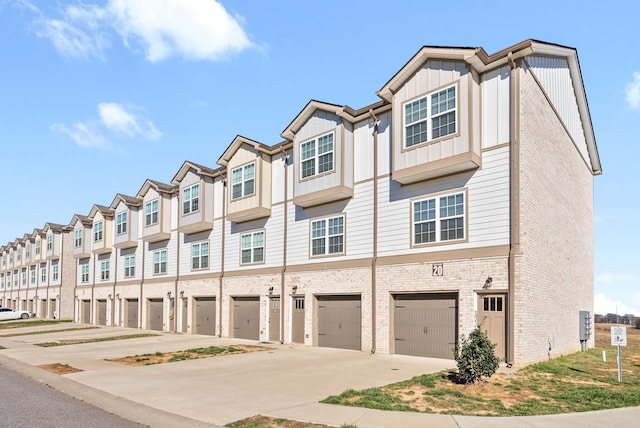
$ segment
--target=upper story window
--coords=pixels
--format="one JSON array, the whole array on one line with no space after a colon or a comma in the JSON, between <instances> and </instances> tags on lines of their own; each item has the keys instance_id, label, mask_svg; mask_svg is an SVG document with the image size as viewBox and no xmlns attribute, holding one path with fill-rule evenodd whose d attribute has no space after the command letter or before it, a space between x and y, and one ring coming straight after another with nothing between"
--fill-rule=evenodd
<instances>
[{"instance_id":1,"label":"upper story window","mask_svg":"<svg viewBox=\"0 0 640 428\"><path fill-rule=\"evenodd\" d=\"M53 236L52 234L48 234L46 238L47 251L48 251L52 250L53 244Z\"/></svg>"},{"instance_id":2,"label":"upper story window","mask_svg":"<svg viewBox=\"0 0 640 428\"><path fill-rule=\"evenodd\" d=\"M103 240L103 222L101 221L94 224L94 242L98 242Z\"/></svg>"},{"instance_id":3,"label":"upper story window","mask_svg":"<svg viewBox=\"0 0 640 428\"><path fill-rule=\"evenodd\" d=\"M90 269L89 265L84 265L82 266L81 275L81 282L84 283L88 283L89 281L89 275Z\"/></svg>"},{"instance_id":4,"label":"upper story window","mask_svg":"<svg viewBox=\"0 0 640 428\"><path fill-rule=\"evenodd\" d=\"M165 274L167 271L167 251L168 250L165 249L154 252L153 258L154 262L154 274Z\"/></svg>"},{"instance_id":5,"label":"upper story window","mask_svg":"<svg viewBox=\"0 0 640 428\"><path fill-rule=\"evenodd\" d=\"M241 263L246 264L264 262L264 231L260 231L258 232L249 233L241 235Z\"/></svg>"},{"instance_id":6,"label":"upper story window","mask_svg":"<svg viewBox=\"0 0 640 428\"><path fill-rule=\"evenodd\" d=\"M135 256L126 256L124 260L124 276L127 278L134 277L135 275Z\"/></svg>"},{"instance_id":7,"label":"upper story window","mask_svg":"<svg viewBox=\"0 0 640 428\"><path fill-rule=\"evenodd\" d=\"M116 215L116 234L118 235L125 234L127 231L127 212L121 212Z\"/></svg>"},{"instance_id":8,"label":"upper story window","mask_svg":"<svg viewBox=\"0 0 640 428\"><path fill-rule=\"evenodd\" d=\"M23 286L26 285L26 277L27 279L26 273L26 269L22 269L21 274L21 283Z\"/></svg>"},{"instance_id":9,"label":"upper story window","mask_svg":"<svg viewBox=\"0 0 640 428\"><path fill-rule=\"evenodd\" d=\"M21 249L22 248L18 247L15 254L16 260L16 264L19 264L21 261Z\"/></svg>"},{"instance_id":10,"label":"upper story window","mask_svg":"<svg viewBox=\"0 0 640 428\"><path fill-rule=\"evenodd\" d=\"M236 199L254 194L255 190L255 162L254 162L232 170L232 199Z\"/></svg>"},{"instance_id":11,"label":"upper story window","mask_svg":"<svg viewBox=\"0 0 640 428\"><path fill-rule=\"evenodd\" d=\"M101 264L101 280L106 281L104 280L109 280L110 274L110 262L108 261L102 261Z\"/></svg>"},{"instance_id":12,"label":"upper story window","mask_svg":"<svg viewBox=\"0 0 640 428\"><path fill-rule=\"evenodd\" d=\"M82 229L76 229L74 232L74 247L77 248L81 247L82 245L82 239L83 233Z\"/></svg>"},{"instance_id":13,"label":"upper story window","mask_svg":"<svg viewBox=\"0 0 640 428\"><path fill-rule=\"evenodd\" d=\"M35 253L36 255L40 255L41 249L41 241L39 240L38 239L35 243Z\"/></svg>"},{"instance_id":14,"label":"upper story window","mask_svg":"<svg viewBox=\"0 0 640 428\"><path fill-rule=\"evenodd\" d=\"M153 225L158 223L158 217L159 203L158 199L145 203L145 225L148 226Z\"/></svg>"},{"instance_id":15,"label":"upper story window","mask_svg":"<svg viewBox=\"0 0 640 428\"><path fill-rule=\"evenodd\" d=\"M344 253L344 230L345 216L336 217L317 220L311 222L311 256L319 256L336 254L340 254Z\"/></svg>"},{"instance_id":16,"label":"upper story window","mask_svg":"<svg viewBox=\"0 0 640 428\"><path fill-rule=\"evenodd\" d=\"M188 214L192 212L198 211L199 207L199 184L195 184L183 189L183 214Z\"/></svg>"},{"instance_id":17,"label":"upper story window","mask_svg":"<svg viewBox=\"0 0 640 428\"><path fill-rule=\"evenodd\" d=\"M465 238L465 210L464 193L457 193L455 194L413 201L412 205L413 215L413 244L417 245L431 243L463 239Z\"/></svg>"},{"instance_id":18,"label":"upper story window","mask_svg":"<svg viewBox=\"0 0 640 428\"><path fill-rule=\"evenodd\" d=\"M27 243L25 247L25 256L27 259L28 261L30 258L30 251L31 247L29 243Z\"/></svg>"},{"instance_id":19,"label":"upper story window","mask_svg":"<svg viewBox=\"0 0 640 428\"><path fill-rule=\"evenodd\" d=\"M36 282L36 270L34 265L30 270L30 284L35 284Z\"/></svg>"},{"instance_id":20,"label":"upper story window","mask_svg":"<svg viewBox=\"0 0 640 428\"><path fill-rule=\"evenodd\" d=\"M57 281L59 277L59 267L57 263L53 263L55 264L52 264L52 281Z\"/></svg>"},{"instance_id":21,"label":"upper story window","mask_svg":"<svg viewBox=\"0 0 640 428\"><path fill-rule=\"evenodd\" d=\"M300 146L300 178L306 178L311 177L333 170L333 132L301 143Z\"/></svg>"},{"instance_id":22,"label":"upper story window","mask_svg":"<svg viewBox=\"0 0 640 428\"><path fill-rule=\"evenodd\" d=\"M404 104L404 133L405 147L407 148L448 135L456 133L456 86L454 85L421 98L409 102Z\"/></svg>"},{"instance_id":23,"label":"upper story window","mask_svg":"<svg viewBox=\"0 0 640 428\"><path fill-rule=\"evenodd\" d=\"M41 278L40 277L41 283L45 283L47 279L47 275L46 264L41 264L40 270L40 274Z\"/></svg>"},{"instance_id":24,"label":"upper story window","mask_svg":"<svg viewBox=\"0 0 640 428\"><path fill-rule=\"evenodd\" d=\"M192 269L195 270L200 269L204 269L209 267L209 242L201 242L192 244Z\"/></svg>"}]
</instances>

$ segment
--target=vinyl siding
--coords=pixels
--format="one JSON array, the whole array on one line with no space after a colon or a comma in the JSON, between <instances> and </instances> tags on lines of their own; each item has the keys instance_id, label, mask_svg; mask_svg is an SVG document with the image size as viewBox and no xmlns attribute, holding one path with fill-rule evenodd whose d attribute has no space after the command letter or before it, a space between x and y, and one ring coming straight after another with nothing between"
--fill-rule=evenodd
<instances>
[{"instance_id":1,"label":"vinyl siding","mask_svg":"<svg viewBox=\"0 0 640 428\"><path fill-rule=\"evenodd\" d=\"M482 77L481 85L482 103L482 147L485 149L509 142L510 136L510 112L509 108L510 100L510 74L509 67L505 66L486 73Z\"/></svg>"}]
</instances>

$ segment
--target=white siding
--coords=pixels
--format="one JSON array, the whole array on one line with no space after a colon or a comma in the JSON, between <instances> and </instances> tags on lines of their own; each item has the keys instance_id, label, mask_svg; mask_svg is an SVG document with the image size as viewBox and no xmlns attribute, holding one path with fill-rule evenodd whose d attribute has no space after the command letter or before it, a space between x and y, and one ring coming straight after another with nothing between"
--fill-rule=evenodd
<instances>
[{"instance_id":1,"label":"white siding","mask_svg":"<svg viewBox=\"0 0 640 428\"><path fill-rule=\"evenodd\" d=\"M510 116L509 112L510 102L510 74L509 67L506 66L486 73L482 77L482 148L489 148L509 142L510 138Z\"/></svg>"},{"instance_id":2,"label":"white siding","mask_svg":"<svg viewBox=\"0 0 640 428\"><path fill-rule=\"evenodd\" d=\"M583 127L571 78L570 73L566 59L542 56L528 56L526 59L536 77L542 86L546 94L549 98L564 125L568 130L570 135L584 159L589 163L589 159Z\"/></svg>"},{"instance_id":3,"label":"white siding","mask_svg":"<svg viewBox=\"0 0 640 428\"><path fill-rule=\"evenodd\" d=\"M272 188L271 192L272 198L272 204L277 204L283 202L285 198L284 191L285 167L285 161L284 157L281 152L272 156L271 175L271 182ZM287 165L286 168L290 168ZM291 173L293 171L288 171Z\"/></svg>"}]
</instances>

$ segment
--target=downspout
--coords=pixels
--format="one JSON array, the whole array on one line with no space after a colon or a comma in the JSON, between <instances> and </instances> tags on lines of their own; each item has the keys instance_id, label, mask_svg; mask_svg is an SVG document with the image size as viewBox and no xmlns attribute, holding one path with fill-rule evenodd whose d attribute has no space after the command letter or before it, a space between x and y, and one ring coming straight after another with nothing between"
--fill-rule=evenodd
<instances>
[{"instance_id":1,"label":"downspout","mask_svg":"<svg viewBox=\"0 0 640 428\"><path fill-rule=\"evenodd\" d=\"M377 250L377 245L378 205L378 128L379 120L370 108L369 113L373 121L373 138L374 142L373 161L373 249L371 271L371 319L372 343L371 354L376 353L377 344L376 340L377 302Z\"/></svg>"},{"instance_id":2,"label":"downspout","mask_svg":"<svg viewBox=\"0 0 640 428\"><path fill-rule=\"evenodd\" d=\"M281 151L283 155L284 165L284 219L283 242L283 266L281 272L281 289L280 294L281 298L280 305L280 343L284 344L284 330L285 316L284 312L285 304L285 284L287 260L288 213L288 155L282 146Z\"/></svg>"},{"instance_id":3,"label":"downspout","mask_svg":"<svg viewBox=\"0 0 640 428\"><path fill-rule=\"evenodd\" d=\"M141 328L141 309L143 294L143 287L145 280L145 259L146 251L145 246L145 242L143 239L142 246L143 244L142 257L142 273L140 285L139 290L138 315L138 328ZM121 308L123 313L125 308Z\"/></svg>"},{"instance_id":4,"label":"downspout","mask_svg":"<svg viewBox=\"0 0 640 428\"><path fill-rule=\"evenodd\" d=\"M515 258L519 251L519 156L519 76L516 63L513 59L513 53L509 51L508 58L510 69L510 150L509 154L510 164L510 178L509 182L510 204L510 240L508 262L508 297L507 301L508 307L507 330L507 366L511 367L514 361L515 345Z\"/></svg>"},{"instance_id":5,"label":"downspout","mask_svg":"<svg viewBox=\"0 0 640 428\"><path fill-rule=\"evenodd\" d=\"M93 324L91 314L91 310L93 306L94 296L94 291L96 280L96 268L97 258L98 258L96 254L93 254L93 277L91 289L91 295L90 314L89 321L90 319L90 324ZM80 319L82 319L84 314L79 314L82 315ZM79 307L82 308L82 305L79 304Z\"/></svg>"},{"instance_id":6,"label":"downspout","mask_svg":"<svg viewBox=\"0 0 640 428\"><path fill-rule=\"evenodd\" d=\"M111 308L110 321L111 326L115 325L114 324L115 316L115 294L117 282L118 274L118 268L117 270L118 262L118 250L119 249L115 248L115 252L114 275L114 281L113 288L110 301Z\"/></svg>"},{"instance_id":7,"label":"downspout","mask_svg":"<svg viewBox=\"0 0 640 428\"><path fill-rule=\"evenodd\" d=\"M173 329L169 331L177 332L176 306L178 297L178 284L180 277L180 252L181 244L179 227L177 233L178 238L177 249L177 263L176 278L175 282L173 302L174 302L173 312L172 313L171 300L171 296L169 299L169 308L170 324L173 320ZM180 211L180 203L178 209ZM173 317L173 319L170 318Z\"/></svg>"},{"instance_id":8,"label":"downspout","mask_svg":"<svg viewBox=\"0 0 640 428\"><path fill-rule=\"evenodd\" d=\"M219 332L218 337L222 337L222 316L223 284L225 269L225 245L226 215L227 193L227 178L223 175L223 195L222 214L222 218L221 255L221 274L219 280L219 305L220 309L218 312L218 326Z\"/></svg>"}]
</instances>

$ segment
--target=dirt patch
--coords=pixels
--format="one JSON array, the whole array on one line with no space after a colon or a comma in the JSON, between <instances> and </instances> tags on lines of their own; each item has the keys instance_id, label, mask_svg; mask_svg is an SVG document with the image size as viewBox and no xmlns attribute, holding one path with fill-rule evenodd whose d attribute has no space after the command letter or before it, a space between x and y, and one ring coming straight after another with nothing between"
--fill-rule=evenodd
<instances>
[{"instance_id":1,"label":"dirt patch","mask_svg":"<svg viewBox=\"0 0 640 428\"><path fill-rule=\"evenodd\" d=\"M72 367L66 364L54 363L55 364L40 365L38 367L53 373L61 375L66 374L74 373L83 371L83 370Z\"/></svg>"},{"instance_id":2,"label":"dirt patch","mask_svg":"<svg viewBox=\"0 0 640 428\"><path fill-rule=\"evenodd\" d=\"M231 345L233 346L219 347L198 348L189 350L163 353L161 352L131 356L120 358L106 360L108 361L131 366L139 366L159 364L180 361L207 358L218 356L262 351L272 349L267 347L252 345Z\"/></svg>"},{"instance_id":3,"label":"dirt patch","mask_svg":"<svg viewBox=\"0 0 640 428\"><path fill-rule=\"evenodd\" d=\"M278 418L274 418L259 415L248 418L226 425L227 427L242 428L247 427L255 428L259 427L264 428L324 428L329 426L322 424L317 424L306 422L297 421Z\"/></svg>"}]
</instances>

